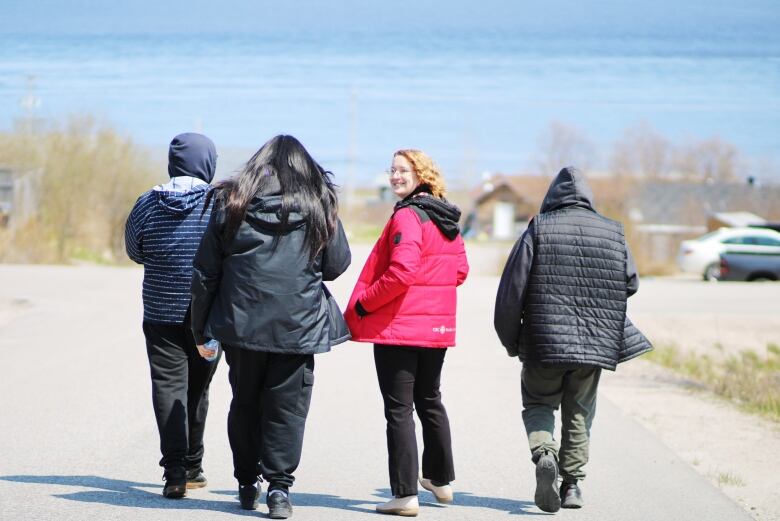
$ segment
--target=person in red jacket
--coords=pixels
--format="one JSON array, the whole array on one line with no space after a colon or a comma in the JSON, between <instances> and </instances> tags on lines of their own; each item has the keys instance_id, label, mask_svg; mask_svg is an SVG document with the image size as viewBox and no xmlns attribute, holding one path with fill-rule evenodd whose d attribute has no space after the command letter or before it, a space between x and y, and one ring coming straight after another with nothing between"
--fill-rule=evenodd
<instances>
[{"instance_id":1,"label":"person in red jacket","mask_svg":"<svg viewBox=\"0 0 780 521\"><path fill-rule=\"evenodd\" d=\"M402 199L395 205L394 212L369 256L350 299L345 315L354 341L374 343L374 357L387 423L390 480L393 499L376 507L381 514L416 515L419 509L417 495L418 459L413 412L415 406L422 426L424 446L420 484L433 493L439 502L450 503L453 497L450 483L454 478L449 420L441 400L440 379L446 348L455 345L456 321L456 288L465 281L469 268L458 224L460 211L446 200L444 181L435 163L420 150L400 150L395 153L389 174L392 191Z\"/></svg>"}]
</instances>

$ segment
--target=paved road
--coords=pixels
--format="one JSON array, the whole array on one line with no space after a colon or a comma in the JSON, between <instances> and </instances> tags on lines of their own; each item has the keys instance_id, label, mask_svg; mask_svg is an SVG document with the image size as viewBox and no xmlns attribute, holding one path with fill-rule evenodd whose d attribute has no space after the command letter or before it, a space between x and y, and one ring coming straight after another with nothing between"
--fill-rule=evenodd
<instances>
[{"instance_id":1,"label":"paved road","mask_svg":"<svg viewBox=\"0 0 780 521\"><path fill-rule=\"evenodd\" d=\"M264 507L254 514L238 510L225 426L229 392L224 365L214 380L206 438L205 469L211 485L178 502L162 499L156 431L151 408L149 376L141 330L140 284L142 272L131 268L0 266L0 351L5 369L0 380L0 447L0 520L118 520L235 519L239 516L264 517ZM505 355L490 327L496 277L474 276L460 292L459 346L448 353L442 389L452 422L457 473L455 506L439 507L428 493L421 494L423 519L473 520L545 515L533 506L533 476L520 416L519 364ZM384 422L370 346L350 343L317 358L316 383L302 461L293 492L296 520L365 519L374 514L374 504L388 498ZM630 418L602 398L594 428L589 480L584 483L586 509L560 512L564 518L587 520L738 520L751 518ZM356 266L332 287L340 301L345 302L366 249L356 252Z\"/></svg>"},{"instance_id":2,"label":"paved road","mask_svg":"<svg viewBox=\"0 0 780 521\"><path fill-rule=\"evenodd\" d=\"M697 278L647 278L640 283L640 291L637 296L629 300L629 311L633 321L654 339L657 345L675 345L687 351L693 350L703 354L734 353L738 351L753 350L764 356L769 344L780 345L780 282L756 283L734 282L706 283Z\"/></svg>"}]
</instances>

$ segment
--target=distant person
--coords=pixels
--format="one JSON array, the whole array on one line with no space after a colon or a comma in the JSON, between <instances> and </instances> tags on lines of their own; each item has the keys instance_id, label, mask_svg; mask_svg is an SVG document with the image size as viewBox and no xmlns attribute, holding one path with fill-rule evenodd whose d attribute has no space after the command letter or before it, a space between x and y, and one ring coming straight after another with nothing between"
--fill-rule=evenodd
<instances>
[{"instance_id":1,"label":"distant person","mask_svg":"<svg viewBox=\"0 0 780 521\"><path fill-rule=\"evenodd\" d=\"M330 172L325 171L293 136L278 135L263 145L235 178L219 184L214 192L215 208L194 262L195 271L192 283L192 329L202 355L212 355L203 343L216 338L224 348L233 395L228 418L228 432L241 507L248 510L257 509L262 477L269 482L266 500L271 519L284 519L293 515L289 494L301 456L304 431L314 384L314 354L328 352L333 344L349 340L349 333L340 311L332 306L323 283L341 276L352 260L344 230L337 216L337 198Z\"/></svg>"},{"instance_id":2,"label":"distant person","mask_svg":"<svg viewBox=\"0 0 780 521\"><path fill-rule=\"evenodd\" d=\"M202 467L204 449L203 440L208 404L208 389L218 361L207 362L199 354L191 333L189 309L193 259L209 219L209 211L203 207L215 172L217 155L213 142L205 136L186 132L175 137L170 144L168 171L171 180L145 193L138 199L127 220L125 234L127 254L132 260L144 265L143 298L144 308L143 327L151 373L153 405L159 433L165 484L162 494L168 498L180 498L186 495L186 489L204 487L207 483Z\"/></svg>"},{"instance_id":3,"label":"distant person","mask_svg":"<svg viewBox=\"0 0 780 521\"><path fill-rule=\"evenodd\" d=\"M604 217L594 211L592 194L582 174L574 168L563 168L551 184L538 213L515 245L504 268L496 298L494 324L500 340L510 356L518 356L522 362L521 384L523 418L536 471L535 503L544 512L556 512L561 508L580 508L584 504L578 483L586 476L583 468L588 461L590 428L595 414L597 389L602 369L614 370L617 364L651 350L650 343L626 318L626 299L638 290L638 274L625 240L622 224ZM560 406L562 422L560 448L554 436L554 413ZM559 471L563 481L558 485Z\"/></svg>"},{"instance_id":4,"label":"distant person","mask_svg":"<svg viewBox=\"0 0 780 521\"><path fill-rule=\"evenodd\" d=\"M345 313L354 341L374 343L374 358L387 421L387 438L390 482L393 499L376 507L380 513L412 516L418 513L418 458L413 411L415 407L422 426L424 446L420 484L433 493L439 502L448 503L454 499L450 483L455 478L448 415L441 400L440 377L447 348L455 345L456 321L456 287L464 282L469 270L463 241L458 226L460 211L445 199L444 179L432 159L419 150L400 150L394 154L389 182L394 194L401 198L366 262Z\"/></svg>"}]
</instances>

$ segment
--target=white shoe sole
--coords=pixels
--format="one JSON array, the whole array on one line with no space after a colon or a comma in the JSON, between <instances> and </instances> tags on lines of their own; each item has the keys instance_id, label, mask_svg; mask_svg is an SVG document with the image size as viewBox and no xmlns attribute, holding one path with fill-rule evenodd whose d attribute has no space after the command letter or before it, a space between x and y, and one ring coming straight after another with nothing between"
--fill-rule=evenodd
<instances>
[{"instance_id":1,"label":"white shoe sole","mask_svg":"<svg viewBox=\"0 0 780 521\"><path fill-rule=\"evenodd\" d=\"M429 487L428 484L430 482L420 479L419 481L421 486L426 490L432 493L436 499L438 503L447 504L451 504L453 501L453 496L441 496L437 495L434 489L432 483Z\"/></svg>"},{"instance_id":2,"label":"white shoe sole","mask_svg":"<svg viewBox=\"0 0 780 521\"><path fill-rule=\"evenodd\" d=\"M396 515L406 517L415 517L419 514L419 509L392 509L390 510L377 510L379 513L387 515Z\"/></svg>"},{"instance_id":3,"label":"white shoe sole","mask_svg":"<svg viewBox=\"0 0 780 521\"><path fill-rule=\"evenodd\" d=\"M376 510L379 513L387 515L395 515L407 517L416 517L419 512L419 508L401 508L381 509L377 507Z\"/></svg>"}]
</instances>

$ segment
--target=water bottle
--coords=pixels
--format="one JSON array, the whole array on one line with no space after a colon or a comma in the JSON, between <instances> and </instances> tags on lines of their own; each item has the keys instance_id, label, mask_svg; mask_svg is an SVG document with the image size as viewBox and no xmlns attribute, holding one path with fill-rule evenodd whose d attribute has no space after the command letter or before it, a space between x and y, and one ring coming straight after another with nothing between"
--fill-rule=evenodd
<instances>
[{"instance_id":1,"label":"water bottle","mask_svg":"<svg viewBox=\"0 0 780 521\"><path fill-rule=\"evenodd\" d=\"M221 346L219 341L215 339L209 339L204 345L205 348L209 350L213 350L214 354L210 357L204 357L204 359L210 362L216 360L220 353Z\"/></svg>"}]
</instances>

